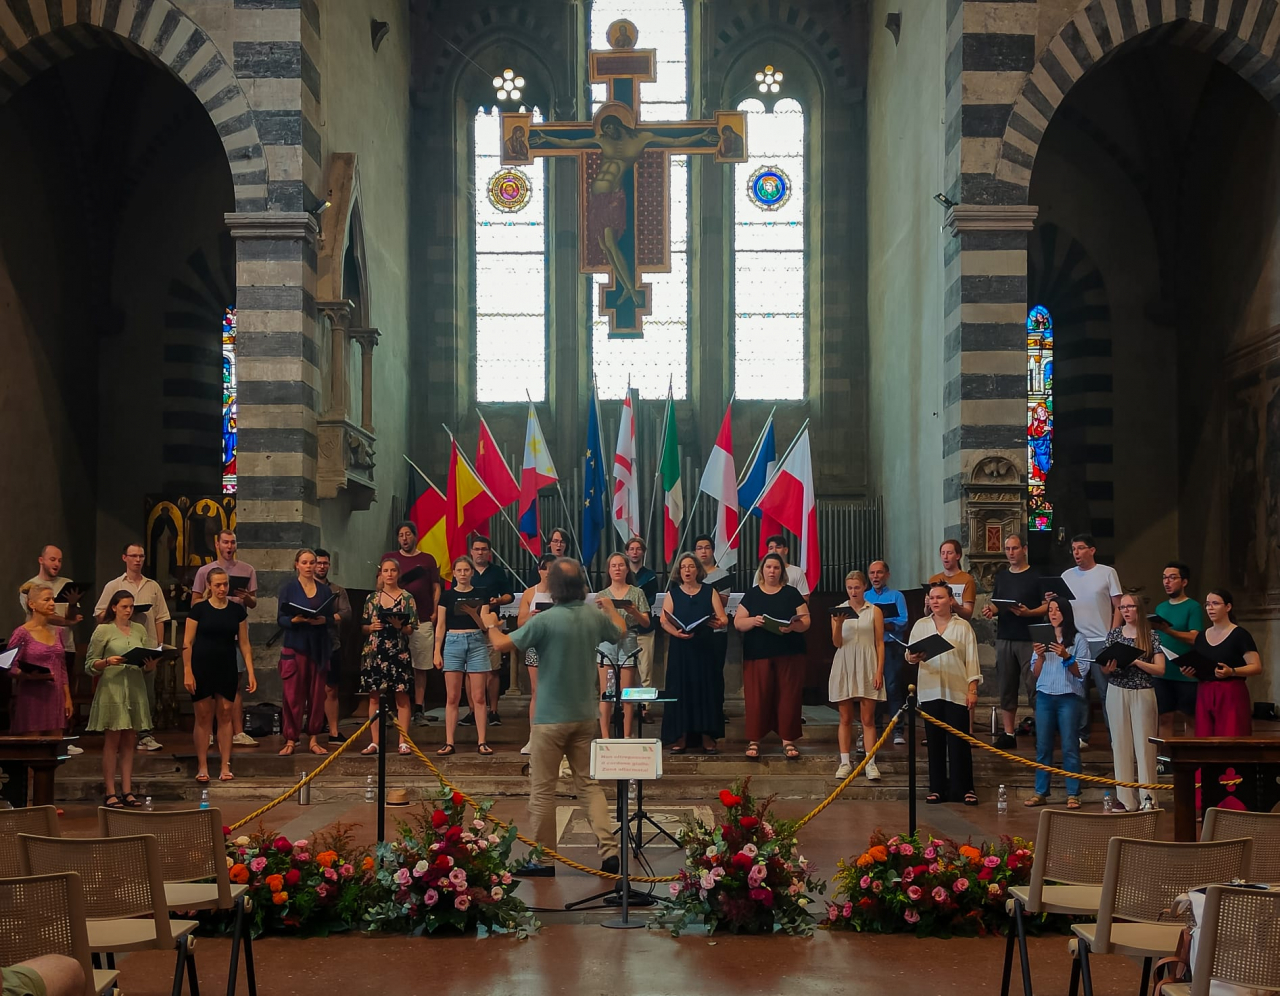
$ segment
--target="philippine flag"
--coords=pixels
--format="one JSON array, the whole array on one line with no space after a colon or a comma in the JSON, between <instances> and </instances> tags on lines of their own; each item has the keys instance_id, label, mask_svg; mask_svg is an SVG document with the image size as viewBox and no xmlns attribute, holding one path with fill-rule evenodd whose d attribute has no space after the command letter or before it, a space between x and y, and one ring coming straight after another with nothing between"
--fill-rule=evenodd
<instances>
[{"instance_id":1,"label":"philippine flag","mask_svg":"<svg viewBox=\"0 0 1280 996\"><path fill-rule=\"evenodd\" d=\"M534 557L541 556L540 518L537 499L539 488L558 483L558 475L549 452L534 405L529 404L525 446L520 478L518 508L518 529L524 544Z\"/></svg>"}]
</instances>

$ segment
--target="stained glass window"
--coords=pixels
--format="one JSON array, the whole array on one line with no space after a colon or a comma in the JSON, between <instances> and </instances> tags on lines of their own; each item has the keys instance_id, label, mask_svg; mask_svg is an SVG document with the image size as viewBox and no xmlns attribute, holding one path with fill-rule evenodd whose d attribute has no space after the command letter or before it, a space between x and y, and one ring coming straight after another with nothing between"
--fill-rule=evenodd
<instances>
[{"instance_id":1,"label":"stained glass window","mask_svg":"<svg viewBox=\"0 0 1280 996\"><path fill-rule=\"evenodd\" d=\"M545 159L538 158L528 165L515 168L501 166L499 111L480 109L475 116L473 185L475 206L476 398L479 402L526 402L526 391L535 403L546 399L546 288ZM533 109L534 121L542 121L540 111Z\"/></svg>"},{"instance_id":2,"label":"stained glass window","mask_svg":"<svg viewBox=\"0 0 1280 996\"><path fill-rule=\"evenodd\" d=\"M747 400L801 400L805 389L805 112L794 98L779 99L770 112L759 99L750 98L737 105L747 114L748 162L734 166L734 369L736 398Z\"/></svg>"},{"instance_id":3,"label":"stained glass window","mask_svg":"<svg viewBox=\"0 0 1280 996\"><path fill-rule=\"evenodd\" d=\"M236 334L237 328L236 309L226 308L222 325L222 381L223 391L222 414L222 493L235 495L237 489L236 464L237 430Z\"/></svg>"},{"instance_id":4,"label":"stained glass window","mask_svg":"<svg viewBox=\"0 0 1280 996\"><path fill-rule=\"evenodd\" d=\"M1027 415L1028 475L1028 509L1029 529L1033 531L1049 531L1052 527L1052 507L1045 496L1045 481L1052 462L1053 410L1053 323L1050 311L1037 304L1029 313L1027 320L1027 368L1028 372Z\"/></svg>"},{"instance_id":5,"label":"stained glass window","mask_svg":"<svg viewBox=\"0 0 1280 996\"><path fill-rule=\"evenodd\" d=\"M629 381L643 398L665 398L670 379L676 399L687 398L688 355L688 204L689 182L688 157L672 156L669 161L671 272L645 274L644 279L651 286L652 312L643 319L643 339L609 339L608 320L598 312L598 285L608 282L606 274L595 274L591 288L593 365L601 399L623 398ZM607 25L622 17L636 24L638 47L657 49L655 82L640 84L641 121L683 120L687 118L688 78L686 15L683 0L594 0L590 13L590 48L608 49ZM593 114L607 97L606 84L592 84Z\"/></svg>"}]
</instances>

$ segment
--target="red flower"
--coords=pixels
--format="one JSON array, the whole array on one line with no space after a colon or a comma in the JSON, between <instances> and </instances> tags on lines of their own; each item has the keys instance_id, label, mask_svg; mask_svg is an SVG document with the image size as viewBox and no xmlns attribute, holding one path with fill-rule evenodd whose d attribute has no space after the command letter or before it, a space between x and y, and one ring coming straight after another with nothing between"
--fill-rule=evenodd
<instances>
[{"instance_id":1,"label":"red flower","mask_svg":"<svg viewBox=\"0 0 1280 996\"><path fill-rule=\"evenodd\" d=\"M992 877L992 869L987 867L983 867L976 876L979 880L986 881Z\"/></svg>"},{"instance_id":2,"label":"red flower","mask_svg":"<svg viewBox=\"0 0 1280 996\"><path fill-rule=\"evenodd\" d=\"M445 833L445 840L450 843L455 843L461 838L463 831L461 827L457 825L451 825Z\"/></svg>"},{"instance_id":3,"label":"red flower","mask_svg":"<svg viewBox=\"0 0 1280 996\"><path fill-rule=\"evenodd\" d=\"M740 826L745 830L751 830L757 827L760 822L759 818L755 816L744 816L739 821Z\"/></svg>"},{"instance_id":4,"label":"red flower","mask_svg":"<svg viewBox=\"0 0 1280 996\"><path fill-rule=\"evenodd\" d=\"M449 816L444 810L437 809L432 811L431 822L434 829L439 830L448 823Z\"/></svg>"},{"instance_id":5,"label":"red flower","mask_svg":"<svg viewBox=\"0 0 1280 996\"><path fill-rule=\"evenodd\" d=\"M465 801L463 794L457 790L452 793L451 801L453 806L458 807L462 806Z\"/></svg>"},{"instance_id":6,"label":"red flower","mask_svg":"<svg viewBox=\"0 0 1280 996\"><path fill-rule=\"evenodd\" d=\"M868 897L862 897L858 902L858 906L862 908L866 908L870 907L874 904L874 900Z\"/></svg>"},{"instance_id":7,"label":"red flower","mask_svg":"<svg viewBox=\"0 0 1280 996\"><path fill-rule=\"evenodd\" d=\"M741 870L745 870L750 868L754 862L752 858L743 852L739 851L731 860L732 865L737 869Z\"/></svg>"},{"instance_id":8,"label":"red flower","mask_svg":"<svg viewBox=\"0 0 1280 996\"><path fill-rule=\"evenodd\" d=\"M231 828L225 825L221 828L225 837L229 837L231 832Z\"/></svg>"},{"instance_id":9,"label":"red flower","mask_svg":"<svg viewBox=\"0 0 1280 996\"><path fill-rule=\"evenodd\" d=\"M279 836L273 841L273 846L276 851L283 854L289 854L292 850L292 845L288 839L283 836Z\"/></svg>"},{"instance_id":10,"label":"red flower","mask_svg":"<svg viewBox=\"0 0 1280 996\"><path fill-rule=\"evenodd\" d=\"M299 870L295 868L291 868L284 874L284 884L290 887L296 886L300 882L301 874Z\"/></svg>"},{"instance_id":11,"label":"red flower","mask_svg":"<svg viewBox=\"0 0 1280 996\"><path fill-rule=\"evenodd\" d=\"M735 795L728 789L722 789L719 793L719 797L721 804L727 808L732 808L742 803L742 797Z\"/></svg>"}]
</instances>

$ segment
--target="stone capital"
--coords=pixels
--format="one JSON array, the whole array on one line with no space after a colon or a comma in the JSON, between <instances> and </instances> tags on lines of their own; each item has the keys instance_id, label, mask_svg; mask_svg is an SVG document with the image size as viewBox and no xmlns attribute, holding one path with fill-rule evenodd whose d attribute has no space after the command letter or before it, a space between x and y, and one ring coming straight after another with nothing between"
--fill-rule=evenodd
<instances>
[{"instance_id":1,"label":"stone capital","mask_svg":"<svg viewBox=\"0 0 1280 996\"><path fill-rule=\"evenodd\" d=\"M314 242L318 234L318 225L314 216L307 212L232 212L224 214L224 219L234 239L266 239L270 240L303 239Z\"/></svg>"},{"instance_id":2,"label":"stone capital","mask_svg":"<svg viewBox=\"0 0 1280 996\"><path fill-rule=\"evenodd\" d=\"M946 218L946 226L953 236L966 232L993 231L1016 231L1031 232L1039 208L1034 205L980 205L960 204L949 208Z\"/></svg>"},{"instance_id":3,"label":"stone capital","mask_svg":"<svg viewBox=\"0 0 1280 996\"><path fill-rule=\"evenodd\" d=\"M372 351L380 337L380 331L376 328L349 328L348 333L349 338L358 343L366 354Z\"/></svg>"},{"instance_id":4,"label":"stone capital","mask_svg":"<svg viewBox=\"0 0 1280 996\"><path fill-rule=\"evenodd\" d=\"M318 313L329 318L334 327L348 330L354 309L354 303L348 300L340 300L336 301L325 301L316 303Z\"/></svg>"}]
</instances>

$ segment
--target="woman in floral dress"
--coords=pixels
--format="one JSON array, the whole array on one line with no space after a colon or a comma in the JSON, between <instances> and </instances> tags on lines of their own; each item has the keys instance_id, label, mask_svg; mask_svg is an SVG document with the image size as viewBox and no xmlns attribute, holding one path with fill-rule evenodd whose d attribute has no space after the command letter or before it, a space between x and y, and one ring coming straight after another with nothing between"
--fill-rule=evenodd
<instances>
[{"instance_id":1,"label":"woman in floral dress","mask_svg":"<svg viewBox=\"0 0 1280 996\"><path fill-rule=\"evenodd\" d=\"M394 692L398 720L402 729L408 729L410 714L410 693L414 685L409 647L409 636L419 625L414 597L399 587L399 565L393 558L385 558L380 565L377 590L366 599L362 617L362 631L366 636L361 662L360 691L369 694L369 715L373 717L378 707L378 694L383 685ZM360 753L375 756L379 750L378 728L375 724L371 729L371 744ZM410 754L409 746L401 738L398 753Z\"/></svg>"}]
</instances>

